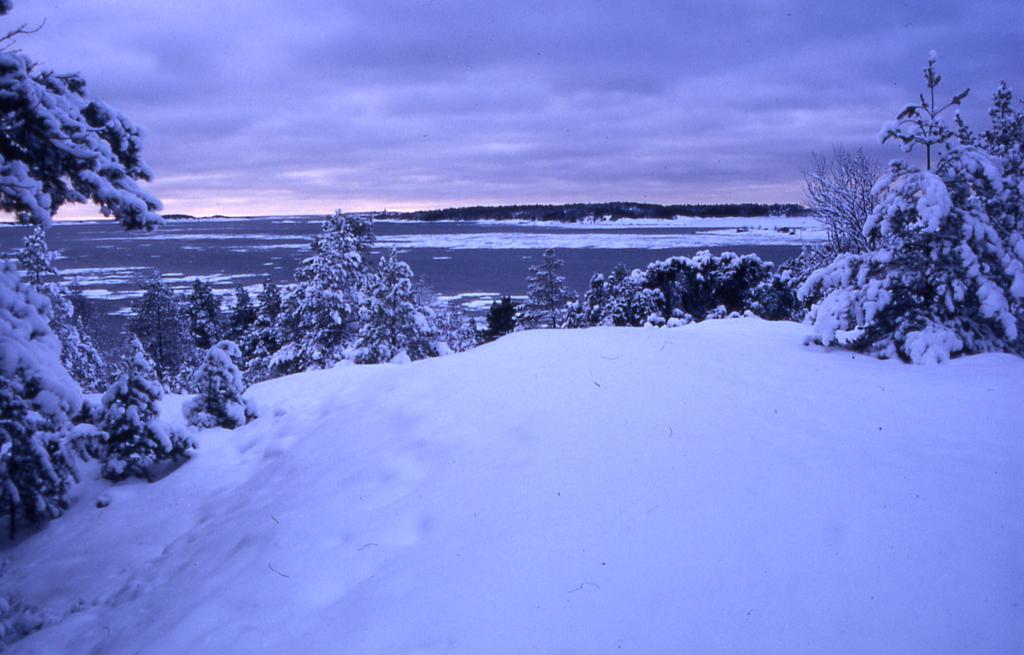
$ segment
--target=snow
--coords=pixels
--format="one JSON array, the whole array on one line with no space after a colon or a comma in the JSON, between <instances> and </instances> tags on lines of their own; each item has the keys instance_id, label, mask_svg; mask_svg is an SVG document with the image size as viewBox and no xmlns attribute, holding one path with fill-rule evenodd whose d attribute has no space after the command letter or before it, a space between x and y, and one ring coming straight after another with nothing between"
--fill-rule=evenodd
<instances>
[{"instance_id":1,"label":"snow","mask_svg":"<svg viewBox=\"0 0 1024 655\"><path fill-rule=\"evenodd\" d=\"M12 654L353 653L1012 653L1024 649L1024 441L1020 437L1019 400L1024 392L1024 360L990 353L923 368L800 344L808 326L743 318L696 323L675 330L614 328L519 332L463 354L394 366L350 366L295 375L256 385L248 392L261 417L233 431L203 430L193 459L156 484L86 482L66 516L6 551L2 587L43 610L51 624L11 647ZM182 397L167 397L162 410L166 420L180 420ZM104 493L110 506L95 508Z\"/></svg>"},{"instance_id":2,"label":"snow","mask_svg":"<svg viewBox=\"0 0 1024 655\"><path fill-rule=\"evenodd\" d=\"M426 222L431 225L461 225L538 227L542 228L591 231L597 229L613 231L618 230L631 230L641 228L723 228L757 230L778 230L784 228L798 230L819 228L819 222L814 217L798 216L709 217L680 216L669 218L626 218L587 220L575 222L544 221L517 219L440 220ZM402 219L376 218L375 223L414 224L419 222Z\"/></svg>"},{"instance_id":3,"label":"snow","mask_svg":"<svg viewBox=\"0 0 1024 655\"><path fill-rule=\"evenodd\" d=\"M690 233L669 233L652 231L648 233L609 229L579 232L568 229L557 232L488 232L380 235L377 242L380 246L396 248L429 248L454 250L473 249L575 249L579 248L632 249L664 249L766 245L801 245L819 242L825 236L818 223L812 222L804 228L788 228L784 231L767 228L749 228L745 227L704 229ZM675 227L666 219L664 227ZM578 227L593 227L593 224L583 224Z\"/></svg>"}]
</instances>

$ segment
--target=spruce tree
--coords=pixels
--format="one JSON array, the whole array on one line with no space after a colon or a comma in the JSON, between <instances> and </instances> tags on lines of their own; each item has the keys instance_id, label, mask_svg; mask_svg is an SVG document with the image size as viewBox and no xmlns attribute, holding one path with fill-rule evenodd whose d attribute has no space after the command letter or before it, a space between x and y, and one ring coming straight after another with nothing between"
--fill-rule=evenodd
<instances>
[{"instance_id":1,"label":"spruce tree","mask_svg":"<svg viewBox=\"0 0 1024 655\"><path fill-rule=\"evenodd\" d=\"M199 393L184 405L183 410L190 424L201 428L224 427L230 429L243 425L256 415L252 406L243 396L245 387L242 374L238 366L242 354L234 342L223 339L208 350L202 363L193 376L193 386Z\"/></svg>"},{"instance_id":2,"label":"spruce tree","mask_svg":"<svg viewBox=\"0 0 1024 655\"><path fill-rule=\"evenodd\" d=\"M517 311L517 307L510 296L504 296L497 300L492 302L487 315L487 326L483 334L483 341L490 342L515 330L516 324L515 319Z\"/></svg>"},{"instance_id":3,"label":"spruce tree","mask_svg":"<svg viewBox=\"0 0 1024 655\"><path fill-rule=\"evenodd\" d=\"M222 333L220 300L213 292L212 287L207 281L196 278L186 299L185 311L188 321L193 347L200 350L207 350L215 344L220 338Z\"/></svg>"},{"instance_id":4,"label":"spruce tree","mask_svg":"<svg viewBox=\"0 0 1024 655\"><path fill-rule=\"evenodd\" d=\"M148 355L155 364L158 379L166 383L171 383L182 370L188 368L192 355L191 337L188 320L178 296L160 277L158 273L142 281L143 296L132 304L132 314L128 323L129 330L138 338Z\"/></svg>"},{"instance_id":5,"label":"spruce tree","mask_svg":"<svg viewBox=\"0 0 1024 655\"><path fill-rule=\"evenodd\" d=\"M539 327L556 328L561 326L566 316L566 305L576 297L574 293L570 292L563 277L558 272L565 264L556 257L553 249L547 249L543 254L543 262L539 265L530 267L527 280L528 294L520 323L526 327L535 328Z\"/></svg>"},{"instance_id":6,"label":"spruce tree","mask_svg":"<svg viewBox=\"0 0 1024 655\"><path fill-rule=\"evenodd\" d=\"M282 343L281 348L270 358L271 374L282 375L308 369L330 367L345 357L345 350L357 333L359 308L363 303L369 269L365 259L373 240L372 218L357 216L346 216L339 210L325 220L319 234L311 242L313 255L301 263L295 274L295 283L284 297L278 320L278 328Z\"/></svg>"},{"instance_id":7,"label":"spruce tree","mask_svg":"<svg viewBox=\"0 0 1024 655\"><path fill-rule=\"evenodd\" d=\"M138 338L132 337L128 345L128 351L121 374L102 396L103 414L100 427L108 434L104 455L102 476L115 482L135 475L153 481L157 465L169 461L178 461L189 457L195 445L189 437L159 418L157 402L163 397L163 389L155 374L154 368Z\"/></svg>"},{"instance_id":8,"label":"spruce tree","mask_svg":"<svg viewBox=\"0 0 1024 655\"><path fill-rule=\"evenodd\" d=\"M885 138L900 141L908 153L921 146L926 150L926 170L896 161L876 185L881 199L864 226L865 234L876 240L877 247L869 252L842 256L812 274L799 290L802 297L816 300L811 312L817 341L824 344L840 343L882 357L897 357L914 362L937 362L958 354L1020 350L1021 301L1024 297L1024 249L1005 228L1005 221L1019 220L1019 208L1015 219L1003 217L1004 199L1013 199L1004 176L1007 155L988 151L974 142L964 128L953 130L941 115L964 100L966 90L941 107L934 98L939 79L933 54L924 72L928 90L917 104L908 105L883 131Z\"/></svg>"},{"instance_id":9,"label":"spruce tree","mask_svg":"<svg viewBox=\"0 0 1024 655\"><path fill-rule=\"evenodd\" d=\"M22 278L11 261L0 263L0 402L0 515L6 515L12 539L19 522L34 522L59 516L68 506L68 488L75 475L72 454L67 447L67 435L71 429L70 417L78 412L82 402L80 388L60 362L60 344L48 325L49 301Z\"/></svg>"},{"instance_id":10,"label":"spruce tree","mask_svg":"<svg viewBox=\"0 0 1024 655\"><path fill-rule=\"evenodd\" d=\"M370 284L364 305L360 311L361 325L355 348L357 363L368 364L408 359L415 360L438 355L438 337L431 310L418 304L412 270L406 263L398 260L394 250L389 250L382 255Z\"/></svg>"}]
</instances>

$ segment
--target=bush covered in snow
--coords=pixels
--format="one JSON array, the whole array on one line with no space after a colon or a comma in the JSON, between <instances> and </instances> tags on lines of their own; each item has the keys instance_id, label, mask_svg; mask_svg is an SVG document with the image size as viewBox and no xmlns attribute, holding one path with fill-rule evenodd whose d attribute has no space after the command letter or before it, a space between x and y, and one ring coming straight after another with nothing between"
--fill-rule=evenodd
<instances>
[{"instance_id":1,"label":"bush covered in snow","mask_svg":"<svg viewBox=\"0 0 1024 655\"><path fill-rule=\"evenodd\" d=\"M582 300L571 305L569 309L568 327L578 327L602 325L611 326L642 326L648 321L651 315L659 311L659 305L664 300L659 291L645 286L646 278L643 271L637 270L630 272L620 263L608 275L596 274L591 278L589 287Z\"/></svg>"},{"instance_id":2,"label":"bush covered in snow","mask_svg":"<svg viewBox=\"0 0 1024 655\"><path fill-rule=\"evenodd\" d=\"M8 646L30 634L43 628L47 623L47 616L36 607L28 604L12 594L6 593L0 593L0 653Z\"/></svg>"},{"instance_id":3,"label":"bush covered in snow","mask_svg":"<svg viewBox=\"0 0 1024 655\"><path fill-rule=\"evenodd\" d=\"M132 337L122 374L106 391L102 397L103 411L101 426L108 436L104 454L103 477L116 481L132 476L154 479L156 466L166 461L177 461L187 458L195 446L190 437L159 418L157 402L163 397L163 389L140 341Z\"/></svg>"},{"instance_id":4,"label":"bush covered in snow","mask_svg":"<svg viewBox=\"0 0 1024 655\"><path fill-rule=\"evenodd\" d=\"M966 91L941 108L926 98L903 109L897 120L883 128L883 140L899 140L907 152L923 146L928 161L925 170L896 161L874 187L880 199L863 228L874 248L866 252L846 254L810 275L799 291L801 297L815 302L810 315L818 343L839 343L883 357L898 357L915 362L941 361L957 354L997 351L1020 351L1021 302L1024 297L1024 244L1020 236L1020 175L1009 152L1020 152L1020 133L994 127L1007 142L1002 153L988 139L973 143L965 127L955 131L940 114L963 101ZM931 99L940 80L933 56L924 71ZM1003 92L1002 125L1020 125Z\"/></svg>"},{"instance_id":5,"label":"bush covered in snow","mask_svg":"<svg viewBox=\"0 0 1024 655\"><path fill-rule=\"evenodd\" d=\"M794 285L788 273L776 274L772 263L763 261L756 255L739 255L729 251L716 255L702 250L691 257L675 257L649 264L646 269L638 269L627 273L624 267L618 266L607 276L595 275L582 301L570 305L568 325L572 327L599 325L639 326L646 325L675 325L748 311L771 320L790 319L796 307Z\"/></svg>"},{"instance_id":6,"label":"bush covered in snow","mask_svg":"<svg viewBox=\"0 0 1024 655\"><path fill-rule=\"evenodd\" d=\"M243 425L255 416L255 412L251 405L243 396L245 386L242 374L238 367L238 363L241 359L241 353L235 342L223 340L208 349L204 360L193 376L192 387L199 392L183 406L183 410L190 424L202 428L223 427L231 429Z\"/></svg>"}]
</instances>

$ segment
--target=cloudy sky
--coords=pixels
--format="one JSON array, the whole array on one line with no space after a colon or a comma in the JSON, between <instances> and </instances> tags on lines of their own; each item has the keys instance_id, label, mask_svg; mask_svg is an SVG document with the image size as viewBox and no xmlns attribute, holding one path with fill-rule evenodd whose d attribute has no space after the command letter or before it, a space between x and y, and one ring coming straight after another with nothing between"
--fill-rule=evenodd
<instances>
[{"instance_id":1,"label":"cloudy sky","mask_svg":"<svg viewBox=\"0 0 1024 655\"><path fill-rule=\"evenodd\" d=\"M964 113L978 124L1000 78L1024 92L1024 1L881 0L794 2L582 2L577 0L494 2L299 0L20 0L5 23L47 21L42 31L19 42L23 51L57 72L81 72L94 92L146 129L146 157L158 176L152 186L169 212L244 214L325 212L334 209L398 209L475 204L625 200L662 202L800 201L802 173L812 154L838 143L864 147L883 160L900 155L896 147L877 144L879 127L918 93L928 50L937 49L946 92L973 87Z\"/></svg>"}]
</instances>

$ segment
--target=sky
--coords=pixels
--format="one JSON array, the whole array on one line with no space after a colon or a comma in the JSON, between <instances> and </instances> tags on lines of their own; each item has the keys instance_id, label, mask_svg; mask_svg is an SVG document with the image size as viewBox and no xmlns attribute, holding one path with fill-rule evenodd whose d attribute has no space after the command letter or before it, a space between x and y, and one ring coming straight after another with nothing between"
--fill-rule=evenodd
<instances>
[{"instance_id":1,"label":"sky","mask_svg":"<svg viewBox=\"0 0 1024 655\"><path fill-rule=\"evenodd\" d=\"M589 1L446 2L438 0L199 0L17 0L5 26L46 21L41 31L18 41L22 51L53 71L82 73L93 93L118 109L145 130L144 156L157 175L149 189L164 201L165 212L239 215L426 208L484 204L545 203L623 200L666 203L737 202L799 202L812 153L829 152L835 143L859 148L884 161L902 155L895 145L878 143L879 128L923 89L922 72L930 50L936 49L947 95L972 87L963 114L982 127L992 91L1003 78L1024 93L1024 1L864 0L856 2L609 2ZM81 207L62 216L96 213Z\"/></svg>"}]
</instances>

